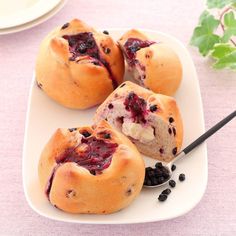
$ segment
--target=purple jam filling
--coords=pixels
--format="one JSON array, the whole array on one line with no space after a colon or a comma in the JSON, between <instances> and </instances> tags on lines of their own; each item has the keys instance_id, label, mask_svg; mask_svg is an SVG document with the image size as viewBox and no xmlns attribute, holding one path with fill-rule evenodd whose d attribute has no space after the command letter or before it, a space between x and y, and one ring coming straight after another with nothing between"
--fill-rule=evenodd
<instances>
[{"instance_id":1,"label":"purple jam filling","mask_svg":"<svg viewBox=\"0 0 236 236\"><path fill-rule=\"evenodd\" d=\"M136 63L136 59L135 61L136 56L136 52L142 48L148 47L156 42L146 40L144 41L137 38L129 38L124 45L125 50L125 54L129 65L132 66L134 66Z\"/></svg>"},{"instance_id":2,"label":"purple jam filling","mask_svg":"<svg viewBox=\"0 0 236 236\"><path fill-rule=\"evenodd\" d=\"M70 58L71 61L75 61L77 57L87 55L94 59L94 64L97 65L103 65L107 70L112 81L113 86L114 90L118 85L117 82L112 73L109 63L108 63L100 56L99 49L94 38L92 33L90 32L83 32L85 33L81 33L74 35L67 35L61 36L68 41L69 46L69 50L72 55Z\"/></svg>"},{"instance_id":3,"label":"purple jam filling","mask_svg":"<svg viewBox=\"0 0 236 236\"><path fill-rule=\"evenodd\" d=\"M74 162L83 167L89 170L93 175L100 174L104 169L108 168L111 163L112 156L119 144L107 142L101 139L98 139L94 137L90 137L86 139L84 138L81 139L82 144L86 144L86 148L82 150L80 150L80 145L76 146L78 147L71 148L67 150L60 156L56 158L56 160L57 164L69 162Z\"/></svg>"},{"instance_id":4,"label":"purple jam filling","mask_svg":"<svg viewBox=\"0 0 236 236\"><path fill-rule=\"evenodd\" d=\"M50 201L49 195L51 190L52 184L55 174L56 171L60 165L56 165L53 169L50 177L47 184L45 191L45 193L49 201Z\"/></svg>"},{"instance_id":5,"label":"purple jam filling","mask_svg":"<svg viewBox=\"0 0 236 236\"><path fill-rule=\"evenodd\" d=\"M145 100L136 95L134 92L130 92L128 96L126 98L124 102L125 108L127 110L131 112L131 115L134 121L134 122L139 123L146 123L146 121L145 116L146 116L148 112L147 108L147 104Z\"/></svg>"},{"instance_id":6,"label":"purple jam filling","mask_svg":"<svg viewBox=\"0 0 236 236\"><path fill-rule=\"evenodd\" d=\"M57 164L54 168L48 181L45 192L50 202L49 196L51 189L54 176L57 169L61 164L68 162L74 162L79 165L89 170L91 174L95 175L97 174L101 174L103 170L110 166L112 160L112 156L118 147L118 143L111 143L104 140L93 137L87 138L82 138L81 142L86 145L85 150L79 150L81 144L75 147L67 149L63 154L55 158Z\"/></svg>"}]
</instances>

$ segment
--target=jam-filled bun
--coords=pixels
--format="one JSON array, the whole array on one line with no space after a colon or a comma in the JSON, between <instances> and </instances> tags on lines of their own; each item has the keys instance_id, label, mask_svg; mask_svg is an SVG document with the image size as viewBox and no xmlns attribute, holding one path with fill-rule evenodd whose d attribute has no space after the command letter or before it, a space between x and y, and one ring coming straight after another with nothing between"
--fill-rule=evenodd
<instances>
[{"instance_id":1,"label":"jam-filled bun","mask_svg":"<svg viewBox=\"0 0 236 236\"><path fill-rule=\"evenodd\" d=\"M104 119L106 119L112 126L125 135L134 143L140 152L150 157L166 162L171 161L181 149L183 137L183 127L181 115L177 104L174 98L172 97L160 94L156 94L151 91L129 81L126 81L111 94L98 108L94 117L95 124Z\"/></svg>"},{"instance_id":2,"label":"jam-filled bun","mask_svg":"<svg viewBox=\"0 0 236 236\"><path fill-rule=\"evenodd\" d=\"M36 65L36 78L38 86L50 97L59 103L67 107L77 109L85 109L101 103L123 80L124 70L124 61L122 53L116 42L108 35L97 31L78 19L75 19L53 30L42 42L38 55Z\"/></svg>"},{"instance_id":3,"label":"jam-filled bun","mask_svg":"<svg viewBox=\"0 0 236 236\"><path fill-rule=\"evenodd\" d=\"M170 96L174 94L178 88L181 82L182 78L182 66L180 60L178 56L173 49L164 43L160 42L156 42L148 38L146 35L139 31L134 29L127 32L120 38L119 43L121 47L125 57L128 66L128 70L130 71L132 76L140 85L150 89L156 93L159 93Z\"/></svg>"},{"instance_id":4,"label":"jam-filled bun","mask_svg":"<svg viewBox=\"0 0 236 236\"><path fill-rule=\"evenodd\" d=\"M66 129L58 129L54 134L46 145L41 155L38 168L41 185L50 203L61 210L72 213L83 213L106 214L117 211L129 205L140 192L143 184L145 170L144 161L134 145L124 135L113 129L105 121L101 121L97 126Z\"/></svg>"}]
</instances>

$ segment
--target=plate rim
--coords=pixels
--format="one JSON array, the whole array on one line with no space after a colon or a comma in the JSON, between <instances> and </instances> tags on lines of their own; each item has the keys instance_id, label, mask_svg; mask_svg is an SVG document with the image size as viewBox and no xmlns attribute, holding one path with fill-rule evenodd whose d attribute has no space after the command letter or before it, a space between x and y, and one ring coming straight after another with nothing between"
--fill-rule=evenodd
<instances>
[{"instance_id":1,"label":"plate rim","mask_svg":"<svg viewBox=\"0 0 236 236\"><path fill-rule=\"evenodd\" d=\"M5 29L19 26L30 22L35 20L51 11L57 6L59 5L62 0L49 0L51 1L43 0L38 0L38 1L33 4L33 5L18 12L12 15L3 16L1 21L0 24L0 29Z\"/></svg>"},{"instance_id":2,"label":"plate rim","mask_svg":"<svg viewBox=\"0 0 236 236\"><path fill-rule=\"evenodd\" d=\"M6 28L0 29L0 35L7 35L19 32L24 31L28 29L32 28L38 25L43 23L51 18L55 15L64 7L68 0L61 0L55 7L43 15L34 20L31 21L17 26Z\"/></svg>"},{"instance_id":3,"label":"plate rim","mask_svg":"<svg viewBox=\"0 0 236 236\"><path fill-rule=\"evenodd\" d=\"M33 78L30 87L30 91L28 96L26 117L24 135L23 151L22 160L22 175L24 194L28 203L31 208L41 216L43 216L49 219L58 221L62 222L82 224L92 224L96 225L103 224L112 225L123 224L127 225L128 224L136 224L145 223L158 222L177 218L182 216L188 213L198 205L205 194L208 182L208 163L207 146L206 142L202 143L201 145L204 150L205 155L206 177L204 183L201 185L203 186L201 194L198 199L196 199L194 203L190 207L179 214L179 213L166 217L162 219L147 218L141 221L136 219L132 220L131 219L127 221L117 220L108 221L104 220L100 221L93 221L89 220L81 221L77 219L63 219L55 217L45 214L36 208L32 203L28 195L25 181L24 172L25 167L24 166L24 161L26 153L27 133L29 123L29 119L31 104L31 98L33 90L33 86L35 85L35 74L33 71ZM202 98L200 88L200 86L197 74L196 68L192 59L189 52L182 42L175 37L166 33L160 31L149 29L139 28L137 27L136 29L146 32L157 34L161 35L175 41L186 52L186 56L188 56L188 60L190 60L193 67L193 72L197 79L198 88L197 91L198 97L200 101L200 106L201 114L200 114L203 133L205 130L205 123L204 118ZM107 31L126 31L131 28L114 27L116 28L108 28ZM98 28L98 31L103 30L100 28Z\"/></svg>"}]
</instances>

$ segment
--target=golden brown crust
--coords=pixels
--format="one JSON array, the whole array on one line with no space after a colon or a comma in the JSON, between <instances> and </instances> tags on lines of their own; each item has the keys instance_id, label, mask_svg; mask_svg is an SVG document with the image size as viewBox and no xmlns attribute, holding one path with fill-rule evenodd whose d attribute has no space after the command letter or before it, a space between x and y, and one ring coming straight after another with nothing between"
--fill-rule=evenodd
<instances>
[{"instance_id":1,"label":"golden brown crust","mask_svg":"<svg viewBox=\"0 0 236 236\"><path fill-rule=\"evenodd\" d=\"M140 192L143 184L145 168L144 163L139 153L136 148L127 138L110 127L106 122L103 121L94 127L85 127L79 128L75 131L71 132L65 129L58 129L45 147L41 155L38 172L41 184L44 192L53 170L56 167L49 195L49 199L52 204L64 211L74 213L83 213L106 214L117 211L129 205ZM77 144L80 136L78 132L88 130L96 137L100 137L100 134L105 131L111 133L111 141L118 144L116 151L114 152L110 166L102 171L103 174L93 175L86 169L80 166L74 162L56 163L56 158L67 148L72 147Z\"/></svg>"},{"instance_id":2,"label":"golden brown crust","mask_svg":"<svg viewBox=\"0 0 236 236\"><path fill-rule=\"evenodd\" d=\"M151 113L157 117L162 122L163 126L174 128L176 133L173 136L173 132L169 137L173 140L178 153L181 149L183 138L183 125L181 115L177 104L174 98L165 95L159 94L155 94L155 93L140 86L129 81L126 81L117 88L104 102L104 103L99 106L94 117L95 124L101 120L106 118L105 112L109 110L107 108L109 104L115 101L120 97L125 98L132 91L140 97L144 99L149 105L153 104L157 105L158 109ZM166 156L158 151L154 153L152 149L149 148L145 151L137 146L140 152L146 155L159 160L167 162L171 161L175 155L172 154L168 156ZM169 140L160 140L162 143ZM124 116L124 114L120 113L119 116ZM173 119L173 122L170 122L170 118Z\"/></svg>"},{"instance_id":3,"label":"golden brown crust","mask_svg":"<svg viewBox=\"0 0 236 236\"><path fill-rule=\"evenodd\" d=\"M37 59L36 66L36 80L47 94L50 97L61 104L67 107L77 109L85 109L103 102L106 97L112 92L114 88L111 77L107 68L102 64L98 65L92 64L93 58L86 56L78 56L75 61L68 60L71 56L69 49L68 41L62 37L65 35L75 35L79 33L92 32L94 38L99 49L100 57L108 63L115 83L119 84L123 81L124 67L124 63L123 56L116 42L109 36L98 32L80 20L73 19L66 28L57 28L50 33L42 42ZM109 53L104 52L108 48L110 49Z\"/></svg>"},{"instance_id":4,"label":"golden brown crust","mask_svg":"<svg viewBox=\"0 0 236 236\"><path fill-rule=\"evenodd\" d=\"M148 47L142 48L136 52L136 59L141 65L141 67L145 68L143 73L146 78L142 79L142 72L137 73L135 71L139 65L137 65L135 70L131 67L129 68L134 78L139 81L140 85L144 86L150 89L156 93L159 93L170 96L174 94L180 85L182 78L182 67L181 62L178 56L173 49L164 43L154 43ZM124 45L129 38L135 38L140 39L144 41L146 40L153 41L141 32L137 30L130 30L125 33L121 38L119 42L124 53Z\"/></svg>"}]
</instances>

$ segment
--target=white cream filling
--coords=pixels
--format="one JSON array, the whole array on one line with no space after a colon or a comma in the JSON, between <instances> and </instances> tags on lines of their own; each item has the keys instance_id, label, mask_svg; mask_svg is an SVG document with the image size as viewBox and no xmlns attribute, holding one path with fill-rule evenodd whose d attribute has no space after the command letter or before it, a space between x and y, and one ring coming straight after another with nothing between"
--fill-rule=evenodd
<instances>
[{"instance_id":1,"label":"white cream filling","mask_svg":"<svg viewBox=\"0 0 236 236\"><path fill-rule=\"evenodd\" d=\"M122 131L124 134L133 138L140 141L140 142L145 143L152 141L154 138L155 140L154 132L153 128L150 126L142 126L141 124L130 122L132 121L124 121L123 125L122 126Z\"/></svg>"}]
</instances>

